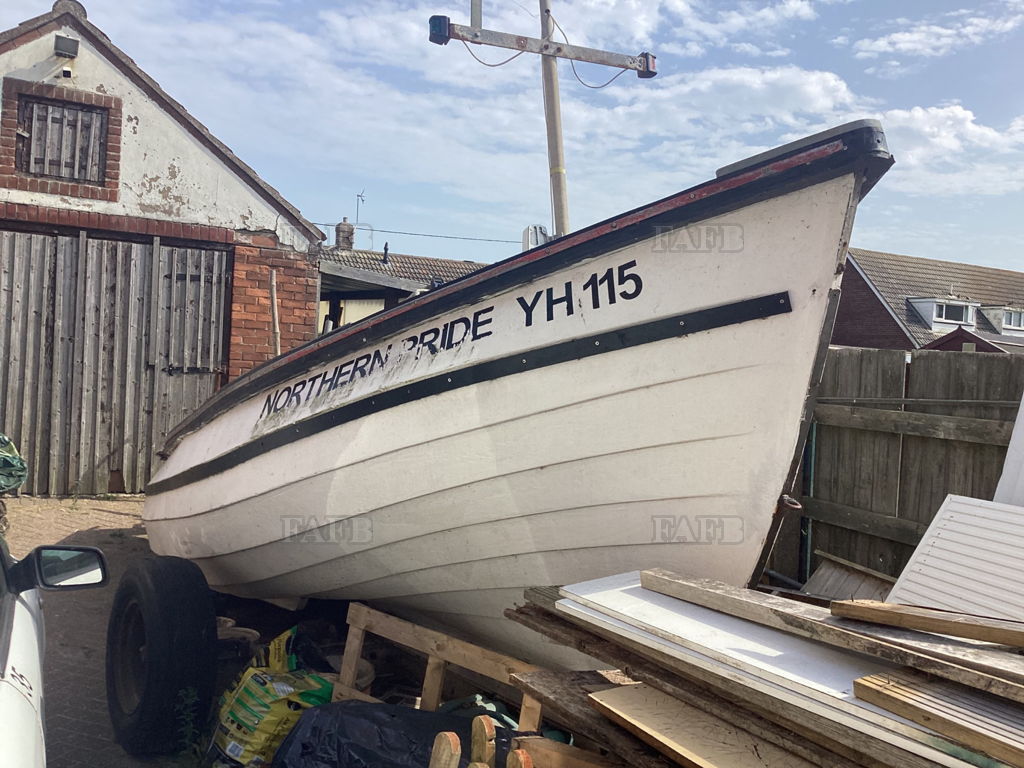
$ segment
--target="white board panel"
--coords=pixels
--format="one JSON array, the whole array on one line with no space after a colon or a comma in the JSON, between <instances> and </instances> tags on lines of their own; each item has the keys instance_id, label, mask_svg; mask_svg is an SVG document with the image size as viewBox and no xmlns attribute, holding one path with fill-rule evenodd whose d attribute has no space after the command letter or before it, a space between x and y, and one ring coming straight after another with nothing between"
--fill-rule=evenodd
<instances>
[{"instance_id":1,"label":"white board panel","mask_svg":"<svg viewBox=\"0 0 1024 768\"><path fill-rule=\"evenodd\" d=\"M1024 556L1024 507L951 495L945 500L888 597L888 602L927 607L1024 622L1024 593L1021 589L1021 563Z\"/></svg>"},{"instance_id":2,"label":"white board panel","mask_svg":"<svg viewBox=\"0 0 1024 768\"><path fill-rule=\"evenodd\" d=\"M933 761L938 765L961 768L971 765L892 729L864 719L851 712L811 698L789 686L772 682L750 672L721 663L707 655L693 651L570 599L563 599L556 603L557 610L570 616L578 623L595 625L605 631L631 640L685 662L695 668L707 671L757 692L831 720L846 727L858 730L868 738L878 739ZM921 739L935 743L943 737L897 716L888 715L891 727L908 727L908 732L918 731ZM882 712L882 710L862 702L864 713Z\"/></svg>"}]
</instances>

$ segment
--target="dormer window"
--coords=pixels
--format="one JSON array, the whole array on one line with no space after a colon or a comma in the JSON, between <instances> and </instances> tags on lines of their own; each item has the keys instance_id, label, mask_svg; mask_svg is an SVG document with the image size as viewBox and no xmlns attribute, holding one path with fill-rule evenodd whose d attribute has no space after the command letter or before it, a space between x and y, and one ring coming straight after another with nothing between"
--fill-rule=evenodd
<instances>
[{"instance_id":1,"label":"dormer window","mask_svg":"<svg viewBox=\"0 0 1024 768\"><path fill-rule=\"evenodd\" d=\"M1010 309L1004 310L1003 324L1004 328L1010 328L1016 330L1024 330L1024 310Z\"/></svg>"},{"instance_id":2,"label":"dormer window","mask_svg":"<svg viewBox=\"0 0 1024 768\"><path fill-rule=\"evenodd\" d=\"M976 311L981 307L980 303L966 299L955 298L951 296L942 297L922 297L908 298L908 301L918 314L929 326L932 331L939 331L948 332L958 325L971 329L975 329L976 321Z\"/></svg>"},{"instance_id":3,"label":"dormer window","mask_svg":"<svg viewBox=\"0 0 1024 768\"><path fill-rule=\"evenodd\" d=\"M974 318L973 307L964 304L946 303L935 303L935 319L958 323L973 324Z\"/></svg>"}]
</instances>

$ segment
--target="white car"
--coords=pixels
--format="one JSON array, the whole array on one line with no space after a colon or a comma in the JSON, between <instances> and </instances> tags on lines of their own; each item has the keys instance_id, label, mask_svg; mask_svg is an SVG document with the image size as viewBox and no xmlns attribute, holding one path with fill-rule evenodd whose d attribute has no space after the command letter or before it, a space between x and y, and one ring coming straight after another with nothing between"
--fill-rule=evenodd
<instances>
[{"instance_id":1,"label":"white car","mask_svg":"<svg viewBox=\"0 0 1024 768\"><path fill-rule=\"evenodd\" d=\"M101 551L90 547L64 546L39 547L21 561L13 561L0 536L0 671L0 741L3 745L2 765L6 768L36 768L45 766L45 746L43 724L42 662L45 643L40 591L69 590L102 586L107 580L106 564Z\"/></svg>"}]
</instances>

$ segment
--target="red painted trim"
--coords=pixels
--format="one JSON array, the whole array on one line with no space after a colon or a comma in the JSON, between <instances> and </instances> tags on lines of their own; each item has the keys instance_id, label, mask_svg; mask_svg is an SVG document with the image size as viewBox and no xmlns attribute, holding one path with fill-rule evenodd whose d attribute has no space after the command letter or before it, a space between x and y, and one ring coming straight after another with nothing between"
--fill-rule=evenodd
<instances>
[{"instance_id":1,"label":"red painted trim","mask_svg":"<svg viewBox=\"0 0 1024 768\"><path fill-rule=\"evenodd\" d=\"M322 341L313 343L277 359L273 367L279 367L368 329L402 314L424 301L432 301L499 275L591 241L611 232L639 223L670 211L682 208L767 177L826 158L845 149L844 141L838 140L801 153L756 167L747 172L712 181L602 223L569 235L485 269L431 292L420 299L413 299L374 317L370 322L362 322L331 334Z\"/></svg>"},{"instance_id":2,"label":"red painted trim","mask_svg":"<svg viewBox=\"0 0 1024 768\"><path fill-rule=\"evenodd\" d=\"M120 183L120 151L122 128L122 102L120 98L94 92L7 77L3 79L2 106L0 113L0 187L30 192L113 202L118 202ZM107 109L106 164L103 184L57 179L19 171L15 164L17 118L19 97L24 95Z\"/></svg>"}]
</instances>

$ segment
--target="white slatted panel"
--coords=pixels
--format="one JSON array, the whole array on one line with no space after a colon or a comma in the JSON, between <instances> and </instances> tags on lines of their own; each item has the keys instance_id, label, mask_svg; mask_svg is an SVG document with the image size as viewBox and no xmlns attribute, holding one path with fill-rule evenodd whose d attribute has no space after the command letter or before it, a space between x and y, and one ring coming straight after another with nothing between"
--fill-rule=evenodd
<instances>
[{"instance_id":1,"label":"white slatted panel","mask_svg":"<svg viewBox=\"0 0 1024 768\"><path fill-rule=\"evenodd\" d=\"M888 602L929 607L1024 622L1024 591L1021 586L1024 557L1024 507L951 495L945 500L888 597Z\"/></svg>"}]
</instances>

